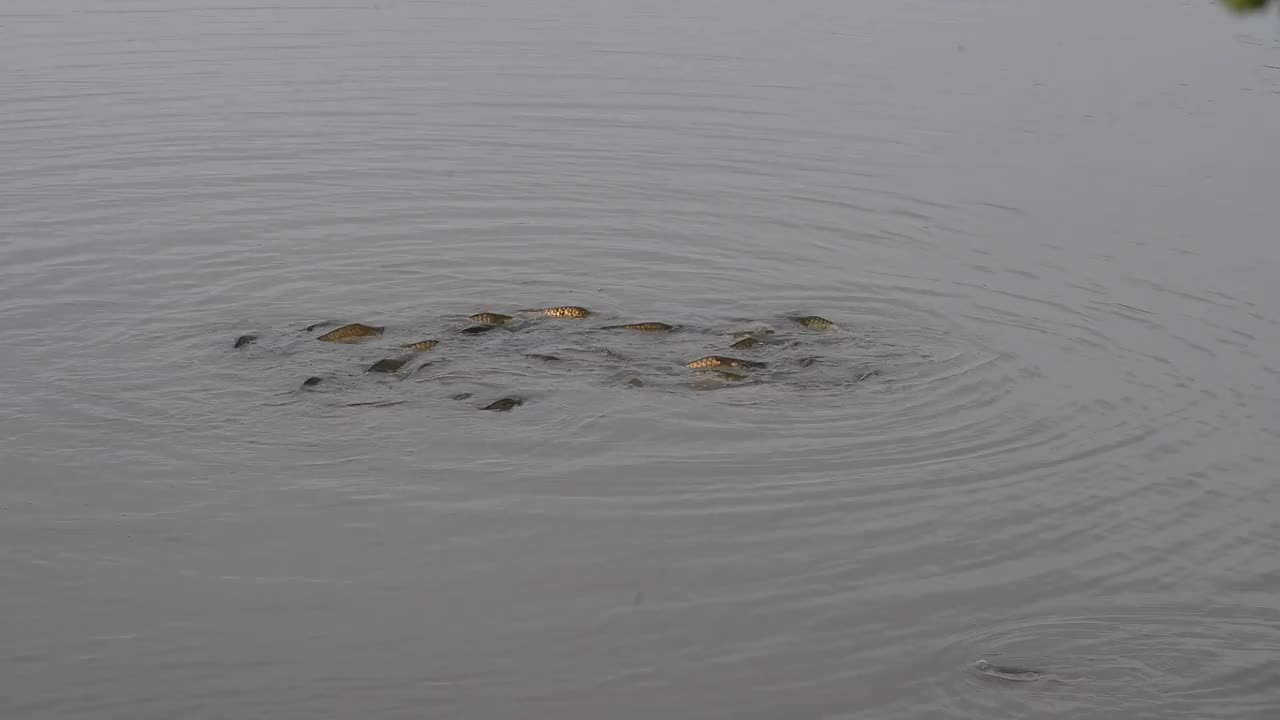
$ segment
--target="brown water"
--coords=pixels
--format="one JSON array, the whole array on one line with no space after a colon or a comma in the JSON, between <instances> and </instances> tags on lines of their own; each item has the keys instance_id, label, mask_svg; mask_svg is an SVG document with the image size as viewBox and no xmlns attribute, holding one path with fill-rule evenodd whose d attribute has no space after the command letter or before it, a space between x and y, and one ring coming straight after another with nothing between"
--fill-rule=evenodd
<instances>
[{"instance_id":1,"label":"brown water","mask_svg":"<svg viewBox=\"0 0 1280 720\"><path fill-rule=\"evenodd\" d=\"M1209 2L667 1L7 0L0 11L0 422L0 716L7 718L504 718L593 719L1273 718L1280 709L1280 520L1278 395L1280 26L1273 17L1239 21ZM771 364L742 385L693 375L680 364L724 348L751 323L772 323L786 342L754 352ZM474 337L456 335L469 313L574 303L600 313L587 321L538 321ZM317 343L302 327L328 319L386 325L384 337L358 346ZM399 344L443 338L394 377L361 372ZM651 320L683 325L671 336L598 332L598 325ZM813 334L784 321L802 312L833 318L837 331ZM1002 678L975 669L982 661L1043 673ZM509 414L476 410L504 394L526 399Z\"/></svg>"}]
</instances>

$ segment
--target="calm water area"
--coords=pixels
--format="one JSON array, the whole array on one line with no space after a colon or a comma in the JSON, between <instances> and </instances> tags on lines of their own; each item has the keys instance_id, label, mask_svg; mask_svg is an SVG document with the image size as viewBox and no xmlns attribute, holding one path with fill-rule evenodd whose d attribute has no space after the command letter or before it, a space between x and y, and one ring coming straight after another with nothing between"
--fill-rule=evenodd
<instances>
[{"instance_id":1,"label":"calm water area","mask_svg":"<svg viewBox=\"0 0 1280 720\"><path fill-rule=\"evenodd\" d=\"M1212 2L967 0L3 0L0 11L0 716L7 719L854 720L1266 720L1280 715L1280 15L1238 18ZM766 363L738 378L684 367L710 353ZM317 343L320 332L355 321L386 328L361 344ZM480 335L459 332L479 310L518 315L517 322ZM587 319L551 319L513 311L564 305L590 308ZM602 329L639 320L671 323L669 334ZM812 313L836 324L817 332L788 319ZM365 372L386 357L410 359L395 373ZM769 341L746 351L727 346L750 331ZM507 395L524 402L507 413L480 409ZM440 345L411 355L400 346L430 337Z\"/></svg>"}]
</instances>

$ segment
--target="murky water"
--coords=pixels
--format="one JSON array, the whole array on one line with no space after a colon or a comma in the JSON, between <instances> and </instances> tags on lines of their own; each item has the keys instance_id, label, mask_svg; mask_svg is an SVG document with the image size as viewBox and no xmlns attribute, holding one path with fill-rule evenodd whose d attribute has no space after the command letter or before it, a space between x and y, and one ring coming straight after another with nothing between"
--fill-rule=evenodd
<instances>
[{"instance_id":1,"label":"murky water","mask_svg":"<svg viewBox=\"0 0 1280 720\"><path fill-rule=\"evenodd\" d=\"M1232 18L1212 3L751 0L685 2L9 0L0 11L0 415L0 715L17 718L998 718L1273 718L1280 707L1280 428L1279 207L1280 23ZM467 314L566 304L592 308L588 320L532 320L479 336L459 335ZM767 360L743 382L691 372L681 364L712 352ZM385 325L385 335L355 346L320 343L303 327L328 321ZM392 375L362 372L405 342L443 340ZM736 330L775 327L779 344L729 353ZM600 325L651 320L681 325L672 335L599 331ZM815 334L785 320L809 312L836 320L835 331ZM526 402L505 414L477 409L508 394Z\"/></svg>"}]
</instances>

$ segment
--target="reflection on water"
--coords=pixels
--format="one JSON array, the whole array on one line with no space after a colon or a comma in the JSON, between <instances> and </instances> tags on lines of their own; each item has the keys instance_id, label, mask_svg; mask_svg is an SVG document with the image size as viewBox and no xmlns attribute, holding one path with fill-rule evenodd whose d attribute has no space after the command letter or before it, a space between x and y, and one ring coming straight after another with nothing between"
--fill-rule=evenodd
<instances>
[{"instance_id":1,"label":"reflection on water","mask_svg":"<svg viewBox=\"0 0 1280 720\"><path fill-rule=\"evenodd\" d=\"M699 0L687 3L403 2L15 0L1 9L0 220L0 448L0 614L10 619L0 660L0 715L27 718L218 716L444 718L1265 718L1280 704L1280 515L1276 511L1277 274L1274 136L1276 40L1206 4L920 2L889 4ZM384 330L356 343L319 342L316 338L354 321ZM721 373L686 366L709 354L765 363ZM548 318L518 310L586 306L588 318ZM609 326L662 321L674 330L638 333ZM834 321L831 330L791 321L810 314Z\"/></svg>"}]
</instances>

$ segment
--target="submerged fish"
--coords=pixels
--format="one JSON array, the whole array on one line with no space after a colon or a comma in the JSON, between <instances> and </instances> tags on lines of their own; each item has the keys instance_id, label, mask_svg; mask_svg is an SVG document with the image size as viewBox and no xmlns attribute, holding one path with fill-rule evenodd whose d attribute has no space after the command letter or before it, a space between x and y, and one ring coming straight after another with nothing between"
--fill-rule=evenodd
<instances>
[{"instance_id":1,"label":"submerged fish","mask_svg":"<svg viewBox=\"0 0 1280 720\"><path fill-rule=\"evenodd\" d=\"M478 334L488 332L496 327L492 325L476 325L464 328L460 332L464 334Z\"/></svg>"},{"instance_id":2,"label":"submerged fish","mask_svg":"<svg viewBox=\"0 0 1280 720\"><path fill-rule=\"evenodd\" d=\"M489 325L502 325L508 323L513 319L511 316L489 312L482 312L469 316L468 319L477 323Z\"/></svg>"},{"instance_id":3,"label":"submerged fish","mask_svg":"<svg viewBox=\"0 0 1280 720\"><path fill-rule=\"evenodd\" d=\"M417 352L424 352L432 350L438 343L438 340L425 340L401 346L405 349Z\"/></svg>"},{"instance_id":4,"label":"submerged fish","mask_svg":"<svg viewBox=\"0 0 1280 720\"><path fill-rule=\"evenodd\" d=\"M246 334L247 335L242 335L237 338L234 343L234 348L238 349L254 342L258 339L256 335Z\"/></svg>"},{"instance_id":5,"label":"submerged fish","mask_svg":"<svg viewBox=\"0 0 1280 720\"><path fill-rule=\"evenodd\" d=\"M502 411L509 411L515 407L522 405L523 401L517 398L505 397L491 403L483 408L483 410Z\"/></svg>"},{"instance_id":6,"label":"submerged fish","mask_svg":"<svg viewBox=\"0 0 1280 720\"><path fill-rule=\"evenodd\" d=\"M599 328L604 330L615 329L620 329L629 331L646 332L664 332L674 330L674 326L659 322L642 322L640 323L606 326Z\"/></svg>"},{"instance_id":7,"label":"submerged fish","mask_svg":"<svg viewBox=\"0 0 1280 720\"><path fill-rule=\"evenodd\" d=\"M724 356L714 355L710 355L693 361L686 364L687 367L693 369L703 369L721 367L756 368L762 368L767 365L762 362L751 361Z\"/></svg>"},{"instance_id":8,"label":"submerged fish","mask_svg":"<svg viewBox=\"0 0 1280 720\"><path fill-rule=\"evenodd\" d=\"M538 310L543 316L559 318L583 318L588 317L591 313L585 308L578 306L561 306L557 307L545 308Z\"/></svg>"},{"instance_id":9,"label":"submerged fish","mask_svg":"<svg viewBox=\"0 0 1280 720\"><path fill-rule=\"evenodd\" d=\"M384 327L366 325L359 323L352 323L338 328L317 338L321 341L338 342L355 342L364 338L383 335Z\"/></svg>"},{"instance_id":10,"label":"submerged fish","mask_svg":"<svg viewBox=\"0 0 1280 720\"><path fill-rule=\"evenodd\" d=\"M748 379L748 375L744 373L740 373L720 368L716 368L712 371L726 379L734 381L740 381Z\"/></svg>"},{"instance_id":11,"label":"submerged fish","mask_svg":"<svg viewBox=\"0 0 1280 720\"><path fill-rule=\"evenodd\" d=\"M312 376L305 379L302 384L302 387L313 387L319 384L323 381L323 378L316 376Z\"/></svg>"},{"instance_id":12,"label":"submerged fish","mask_svg":"<svg viewBox=\"0 0 1280 720\"><path fill-rule=\"evenodd\" d=\"M730 347L734 349L748 349L760 344L760 341L751 336L747 336L731 344Z\"/></svg>"},{"instance_id":13,"label":"submerged fish","mask_svg":"<svg viewBox=\"0 0 1280 720\"><path fill-rule=\"evenodd\" d=\"M789 318L801 325L814 330L827 330L834 327L834 323L827 319L817 316L802 316Z\"/></svg>"},{"instance_id":14,"label":"submerged fish","mask_svg":"<svg viewBox=\"0 0 1280 720\"><path fill-rule=\"evenodd\" d=\"M465 400L472 397L472 393L468 392L463 392L451 396L451 399L460 401Z\"/></svg>"},{"instance_id":15,"label":"submerged fish","mask_svg":"<svg viewBox=\"0 0 1280 720\"><path fill-rule=\"evenodd\" d=\"M403 404L409 401L403 400L385 400L381 401L356 402L347 404L348 407L388 407Z\"/></svg>"},{"instance_id":16,"label":"submerged fish","mask_svg":"<svg viewBox=\"0 0 1280 720\"><path fill-rule=\"evenodd\" d=\"M366 371L371 372L393 373L399 370L407 362L407 358L384 358L371 365Z\"/></svg>"},{"instance_id":17,"label":"submerged fish","mask_svg":"<svg viewBox=\"0 0 1280 720\"><path fill-rule=\"evenodd\" d=\"M581 349L586 351L605 355L614 360L624 362L629 361L628 357L609 348L601 346L588 346Z\"/></svg>"},{"instance_id":18,"label":"submerged fish","mask_svg":"<svg viewBox=\"0 0 1280 720\"><path fill-rule=\"evenodd\" d=\"M978 671L987 676L1011 681L1024 682L1032 682L1048 678L1055 678L1054 674L1032 668L1017 666L996 665L984 660L980 660L974 665Z\"/></svg>"},{"instance_id":19,"label":"submerged fish","mask_svg":"<svg viewBox=\"0 0 1280 720\"><path fill-rule=\"evenodd\" d=\"M538 353L526 353L525 356L532 359L536 359L548 362L556 362L562 360L558 356Z\"/></svg>"}]
</instances>

